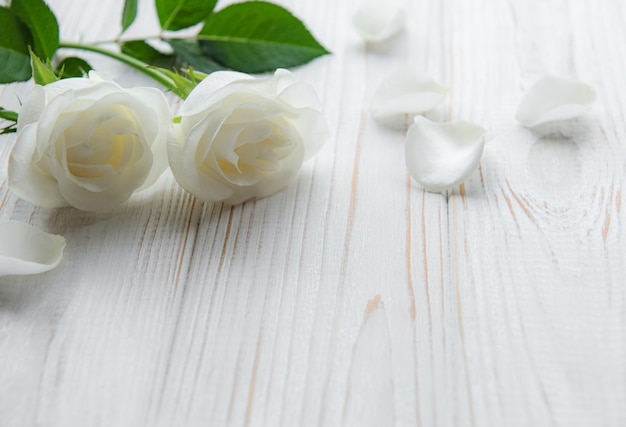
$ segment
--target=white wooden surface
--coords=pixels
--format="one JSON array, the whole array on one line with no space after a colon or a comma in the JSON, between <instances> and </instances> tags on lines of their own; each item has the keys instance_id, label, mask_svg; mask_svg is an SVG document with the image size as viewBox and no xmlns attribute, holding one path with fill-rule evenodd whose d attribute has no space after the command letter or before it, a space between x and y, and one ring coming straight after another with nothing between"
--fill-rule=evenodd
<instances>
[{"instance_id":1,"label":"white wooden surface","mask_svg":"<svg viewBox=\"0 0 626 427\"><path fill-rule=\"evenodd\" d=\"M65 235L68 243L64 260L58 269L40 276L0 278L0 426L626 426L626 209L622 209L626 131L626 5L621 0L406 0L408 29L383 49L362 46L349 24L357 2L282 0L334 54L295 70L297 77L317 87L334 135L317 158L305 166L297 182L277 196L231 208L197 202L175 185L170 175L111 214L97 215L66 209L44 211L14 197L6 186L6 162L15 136L0 139L0 220L16 219ZM478 171L463 185L444 195L425 193L407 177L403 162L403 134L379 128L366 113L374 87L389 69L404 62L417 66L453 88L447 103L427 116L435 120L469 119L482 124L494 132ZM597 88L599 102L588 116L537 132L520 127L512 118L521 96L537 77L549 73L582 79ZM123 1L49 1L61 22L63 39L91 41L115 38ZM93 63L124 85L151 84L138 74L94 56ZM141 20L128 36L156 33L156 18L150 1L140 3ZM16 108L32 83L0 87L0 105Z\"/></svg>"}]
</instances>

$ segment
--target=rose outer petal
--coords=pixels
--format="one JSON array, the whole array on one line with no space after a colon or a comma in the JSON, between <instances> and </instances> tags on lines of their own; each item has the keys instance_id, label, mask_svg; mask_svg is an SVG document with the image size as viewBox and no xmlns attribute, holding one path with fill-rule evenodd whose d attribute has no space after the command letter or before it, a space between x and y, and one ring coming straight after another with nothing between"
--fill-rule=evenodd
<instances>
[{"instance_id":1,"label":"rose outer petal","mask_svg":"<svg viewBox=\"0 0 626 427\"><path fill-rule=\"evenodd\" d=\"M0 222L0 276L11 275L24 275L41 273L52 269L60 263L65 245L65 239L61 236L45 233L27 224L15 221Z\"/></svg>"},{"instance_id":2,"label":"rose outer petal","mask_svg":"<svg viewBox=\"0 0 626 427\"><path fill-rule=\"evenodd\" d=\"M388 39L400 32L403 29L405 21L405 13L400 7L388 1L365 0L353 17L353 26L356 32L367 42L380 42Z\"/></svg>"},{"instance_id":3,"label":"rose outer petal","mask_svg":"<svg viewBox=\"0 0 626 427\"><path fill-rule=\"evenodd\" d=\"M389 74L380 84L376 90L373 97L370 111L374 119L381 124L396 129L402 129L405 125L407 117L411 120L416 115L432 109L443 102L448 92L448 87L440 84L427 75L408 67L401 67Z\"/></svg>"},{"instance_id":4,"label":"rose outer petal","mask_svg":"<svg viewBox=\"0 0 626 427\"><path fill-rule=\"evenodd\" d=\"M205 111L206 107L218 101L232 92L237 90L241 81L251 79L251 76L243 73L231 71L217 71L210 74L197 85L189 95L182 105L180 112L181 116L191 116Z\"/></svg>"},{"instance_id":5,"label":"rose outer petal","mask_svg":"<svg viewBox=\"0 0 626 427\"><path fill-rule=\"evenodd\" d=\"M596 98L595 92L591 86L578 81L550 76L547 76L536 82L529 90L521 101L516 114L516 119L525 126L534 127L549 122L573 118L583 114L590 108Z\"/></svg>"},{"instance_id":6,"label":"rose outer petal","mask_svg":"<svg viewBox=\"0 0 626 427\"><path fill-rule=\"evenodd\" d=\"M153 163L152 168L141 187L138 188L138 191L145 189L152 185L161 176L168 166L167 144L171 141L175 141L175 137L173 129L171 125L171 111L167 100L160 90L153 88L134 88L126 90L131 94L135 96L151 106L156 120L155 127L156 133L155 137L151 140L146 141L150 146L153 156Z\"/></svg>"},{"instance_id":7,"label":"rose outer petal","mask_svg":"<svg viewBox=\"0 0 626 427\"><path fill-rule=\"evenodd\" d=\"M184 145L185 137L180 134L180 125L174 125L177 137L168 141L167 149L168 153L169 164L176 181L187 191L195 196L199 199L206 202L215 202L226 199L232 195L234 191L217 178L210 173L204 173L198 167L194 161L196 147L189 145ZM202 135L203 129L198 129L198 134Z\"/></svg>"},{"instance_id":8,"label":"rose outer petal","mask_svg":"<svg viewBox=\"0 0 626 427\"><path fill-rule=\"evenodd\" d=\"M411 176L427 191L437 192L449 189L465 181L478 165L484 149L486 130L475 124L464 121L445 123L435 123L421 116L416 116L413 124L408 130L405 141L405 151L407 168Z\"/></svg>"},{"instance_id":9,"label":"rose outer petal","mask_svg":"<svg viewBox=\"0 0 626 427\"><path fill-rule=\"evenodd\" d=\"M33 160L33 156L36 148L36 124L31 124L20 130L14 147L11 153L8 164L8 174L9 188L21 198L30 202L37 206L48 208L53 208L70 206L68 202L64 199L58 187L57 181L51 176L43 172Z\"/></svg>"}]
</instances>

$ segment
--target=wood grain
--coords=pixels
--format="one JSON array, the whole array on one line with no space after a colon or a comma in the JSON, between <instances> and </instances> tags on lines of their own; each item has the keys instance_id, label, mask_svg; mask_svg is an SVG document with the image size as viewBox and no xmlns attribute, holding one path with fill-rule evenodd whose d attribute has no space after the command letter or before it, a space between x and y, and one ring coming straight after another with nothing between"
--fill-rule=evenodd
<instances>
[{"instance_id":1,"label":"wood grain","mask_svg":"<svg viewBox=\"0 0 626 427\"><path fill-rule=\"evenodd\" d=\"M625 152L626 5L616 0L544 1L451 0L407 2L407 29L396 39L380 47L360 43L349 24L358 2L282 0L334 54L294 70L297 77L318 89L333 135L329 142L289 188L272 197L233 207L200 203L179 188L168 173L153 187L110 214L88 214L69 209L40 210L8 192L5 167L15 136L0 140L0 218L24 221L67 237L65 261L55 270L39 276L0 278L0 426L495 426L621 426L626 424L626 238L622 205ZM488 127L497 137L487 145L479 170L462 185L444 194L426 193L408 177L404 166L403 133L381 128L370 119L367 108L377 82L397 64L413 64L452 88L446 104L426 115L435 121L470 119ZM570 76L591 83L599 93L596 107L581 118L531 131L513 121L521 95L543 74ZM91 41L116 38L122 2L49 0L61 23L62 39ZM140 75L110 61L90 55L92 63L125 86L152 84ZM128 36L157 34L157 21L152 2L141 1L138 21ZM0 86L0 105L17 109L32 83Z\"/></svg>"}]
</instances>

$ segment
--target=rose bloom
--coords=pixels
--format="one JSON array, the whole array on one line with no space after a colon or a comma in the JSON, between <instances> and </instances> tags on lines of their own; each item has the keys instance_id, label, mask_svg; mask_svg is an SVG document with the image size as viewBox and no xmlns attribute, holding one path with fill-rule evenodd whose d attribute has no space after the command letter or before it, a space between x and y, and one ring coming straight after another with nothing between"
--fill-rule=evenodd
<instances>
[{"instance_id":1,"label":"rose bloom","mask_svg":"<svg viewBox=\"0 0 626 427\"><path fill-rule=\"evenodd\" d=\"M236 204L249 199L266 197L284 189L298 173L303 163L317 152L328 137L328 128L320 110L319 100L311 86L295 82L292 74L287 70L279 69L272 77L253 78L245 74L227 71L214 72L205 78L191 93L182 105L180 125L174 125L178 142L168 143L169 161L173 174L182 187L202 201Z\"/></svg>"},{"instance_id":2,"label":"rose bloom","mask_svg":"<svg viewBox=\"0 0 626 427\"><path fill-rule=\"evenodd\" d=\"M9 160L8 173L10 189L20 197L40 207L50 208L72 206L82 210L96 212L109 211L127 200L135 191L150 186L167 167L167 138L174 138L171 129L171 112L164 96L159 90L151 88L124 89L112 81L104 80L92 72L88 78L72 78L58 81L45 86L35 86L23 105L19 114L17 139Z\"/></svg>"}]
</instances>

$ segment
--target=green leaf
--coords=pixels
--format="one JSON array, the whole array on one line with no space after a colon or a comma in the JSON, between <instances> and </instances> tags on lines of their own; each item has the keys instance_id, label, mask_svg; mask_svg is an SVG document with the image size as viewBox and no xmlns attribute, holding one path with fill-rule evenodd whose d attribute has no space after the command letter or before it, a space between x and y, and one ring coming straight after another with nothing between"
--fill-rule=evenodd
<instances>
[{"instance_id":1,"label":"green leaf","mask_svg":"<svg viewBox=\"0 0 626 427\"><path fill-rule=\"evenodd\" d=\"M68 57L63 60L57 67L57 75L61 78L82 77L88 74L92 68L88 62L81 58L75 57Z\"/></svg>"},{"instance_id":2,"label":"green leaf","mask_svg":"<svg viewBox=\"0 0 626 427\"><path fill-rule=\"evenodd\" d=\"M59 29L57 20L53 13L43 0L12 0L10 8L26 25L30 30L34 42L33 49L36 54L45 59L51 59L59 45Z\"/></svg>"},{"instance_id":3,"label":"green leaf","mask_svg":"<svg viewBox=\"0 0 626 427\"><path fill-rule=\"evenodd\" d=\"M0 135L4 134L13 133L17 131L17 127L18 113L13 111L7 110L0 106L0 119L7 120L5 121L14 122L0 129Z\"/></svg>"},{"instance_id":4,"label":"green leaf","mask_svg":"<svg viewBox=\"0 0 626 427\"><path fill-rule=\"evenodd\" d=\"M10 121L17 122L18 117L18 113L13 111L8 110L4 109L6 108L0 107L0 119L2 119Z\"/></svg>"},{"instance_id":5,"label":"green leaf","mask_svg":"<svg viewBox=\"0 0 626 427\"><path fill-rule=\"evenodd\" d=\"M122 16L122 32L126 31L132 24L136 18L137 14L138 5L137 4L137 0L125 0Z\"/></svg>"},{"instance_id":6,"label":"green leaf","mask_svg":"<svg viewBox=\"0 0 626 427\"><path fill-rule=\"evenodd\" d=\"M207 55L226 67L245 72L254 73L273 70L281 67L285 68L303 64L319 56L329 53L310 33L299 19L295 17L287 10L277 5L262 1L252 1L231 5L212 15L208 19L197 37L202 41L201 46Z\"/></svg>"},{"instance_id":7,"label":"green leaf","mask_svg":"<svg viewBox=\"0 0 626 427\"><path fill-rule=\"evenodd\" d=\"M164 68L168 68L174 66L175 57L172 55L167 55L160 52L142 40L135 41L124 42L121 46L122 53L129 55L148 64Z\"/></svg>"},{"instance_id":8,"label":"green leaf","mask_svg":"<svg viewBox=\"0 0 626 427\"><path fill-rule=\"evenodd\" d=\"M207 74L223 69L225 68L205 56L202 51L197 40L189 40L173 39L168 41L175 53L181 60L184 63L197 70Z\"/></svg>"},{"instance_id":9,"label":"green leaf","mask_svg":"<svg viewBox=\"0 0 626 427\"><path fill-rule=\"evenodd\" d=\"M0 129L0 135L12 133L16 133L17 131L17 129L16 124L12 124L8 126Z\"/></svg>"},{"instance_id":10,"label":"green leaf","mask_svg":"<svg viewBox=\"0 0 626 427\"><path fill-rule=\"evenodd\" d=\"M31 49L30 53L31 59L31 64L33 72L33 78L35 82L40 85L45 85L59 80L59 79L52 68L49 61L45 64Z\"/></svg>"},{"instance_id":11,"label":"green leaf","mask_svg":"<svg viewBox=\"0 0 626 427\"><path fill-rule=\"evenodd\" d=\"M25 25L9 9L0 7L0 84L28 80L32 75L28 50L28 46L31 42L30 35Z\"/></svg>"},{"instance_id":12,"label":"green leaf","mask_svg":"<svg viewBox=\"0 0 626 427\"><path fill-rule=\"evenodd\" d=\"M0 84L9 83L20 81L25 81L31 78L32 73L28 56L20 54L10 50L0 47L0 64L2 64L2 68L0 70Z\"/></svg>"},{"instance_id":13,"label":"green leaf","mask_svg":"<svg viewBox=\"0 0 626 427\"><path fill-rule=\"evenodd\" d=\"M156 0L156 8L160 24L163 30L179 30L201 22L207 18L212 12L218 0Z\"/></svg>"},{"instance_id":14,"label":"green leaf","mask_svg":"<svg viewBox=\"0 0 626 427\"><path fill-rule=\"evenodd\" d=\"M15 123L13 123L9 125L0 129L0 135L14 133L18 132L17 131L17 124Z\"/></svg>"}]
</instances>

